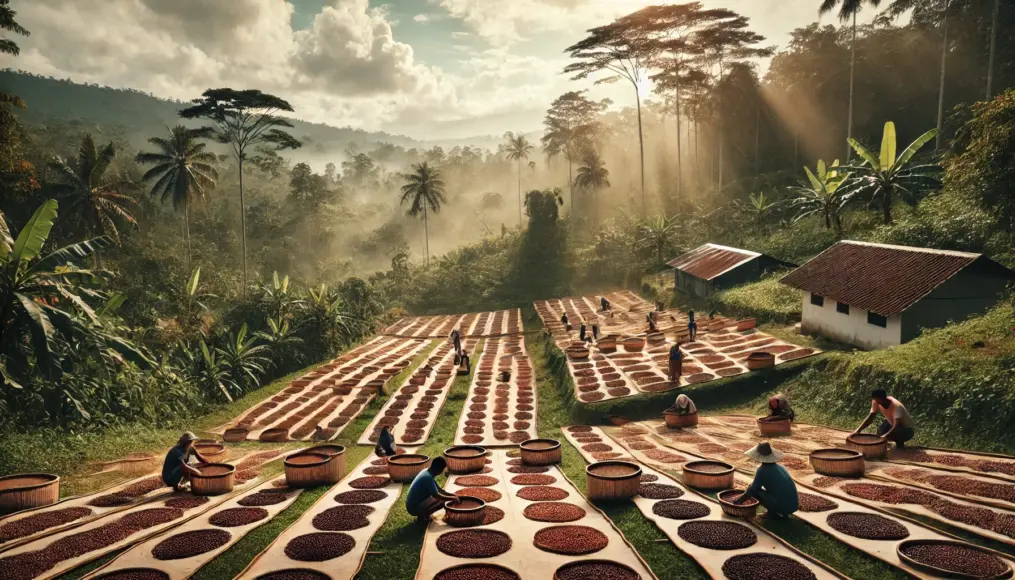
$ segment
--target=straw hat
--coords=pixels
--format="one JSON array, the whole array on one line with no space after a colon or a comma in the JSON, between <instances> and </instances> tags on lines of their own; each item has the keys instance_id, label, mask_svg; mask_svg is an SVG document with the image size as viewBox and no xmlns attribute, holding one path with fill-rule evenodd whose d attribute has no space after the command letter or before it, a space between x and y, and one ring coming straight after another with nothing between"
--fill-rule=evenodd
<instances>
[{"instance_id":1,"label":"straw hat","mask_svg":"<svg viewBox=\"0 0 1015 580\"><path fill-rule=\"evenodd\" d=\"M199 438L192 432L188 431L183 433L183 434L180 438L180 442L188 442L193 441Z\"/></svg>"},{"instance_id":2,"label":"straw hat","mask_svg":"<svg viewBox=\"0 0 1015 580\"><path fill-rule=\"evenodd\" d=\"M784 455L784 453L772 448L768 442L764 442L745 452L745 455L752 459L761 463L777 463Z\"/></svg>"}]
</instances>

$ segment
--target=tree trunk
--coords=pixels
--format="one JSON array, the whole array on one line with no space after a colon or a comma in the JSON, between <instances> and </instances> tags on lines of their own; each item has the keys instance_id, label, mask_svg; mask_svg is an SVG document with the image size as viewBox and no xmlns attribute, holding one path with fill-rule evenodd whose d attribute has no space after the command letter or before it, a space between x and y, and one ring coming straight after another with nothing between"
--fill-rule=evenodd
<instances>
[{"instance_id":1,"label":"tree trunk","mask_svg":"<svg viewBox=\"0 0 1015 580\"><path fill-rule=\"evenodd\" d=\"M892 196L890 192L885 192L882 202L883 214L884 225L889 225L893 224L891 212Z\"/></svg>"},{"instance_id":2,"label":"tree trunk","mask_svg":"<svg viewBox=\"0 0 1015 580\"><path fill-rule=\"evenodd\" d=\"M992 17L990 44L988 64L986 99L988 102L992 97L992 90L994 66L996 51L997 30L999 18L1000 0L995 0Z\"/></svg>"},{"instance_id":3,"label":"tree trunk","mask_svg":"<svg viewBox=\"0 0 1015 580\"><path fill-rule=\"evenodd\" d=\"M677 158L676 208L678 214L680 212L681 190L683 177L682 170L681 138L680 99L679 89L675 91L675 98L677 138L676 144Z\"/></svg>"},{"instance_id":4,"label":"tree trunk","mask_svg":"<svg viewBox=\"0 0 1015 580\"><path fill-rule=\"evenodd\" d=\"M694 143L695 183L696 187L700 187L700 168L699 145L699 140L698 138L700 130L700 123L695 119L694 128Z\"/></svg>"},{"instance_id":5,"label":"tree trunk","mask_svg":"<svg viewBox=\"0 0 1015 580\"><path fill-rule=\"evenodd\" d=\"M429 265L429 255L428 232L428 214L426 204L424 204L424 218L425 240L425 246L426 262L427 268Z\"/></svg>"},{"instance_id":6,"label":"tree trunk","mask_svg":"<svg viewBox=\"0 0 1015 580\"><path fill-rule=\"evenodd\" d=\"M241 220L242 272L242 283L241 294L245 295L247 288L247 255L246 240L245 217L245 205L242 170L243 166L242 154L238 156L239 178L240 203L241 211Z\"/></svg>"},{"instance_id":7,"label":"tree trunk","mask_svg":"<svg viewBox=\"0 0 1015 580\"><path fill-rule=\"evenodd\" d=\"M187 252L187 262L188 270L190 269L192 257L192 253L189 224L189 199L185 201L184 230Z\"/></svg>"},{"instance_id":8,"label":"tree trunk","mask_svg":"<svg viewBox=\"0 0 1015 580\"><path fill-rule=\"evenodd\" d=\"M574 204L574 195L573 182L572 167L571 156L568 152L568 180L569 192L571 204L571 213L573 216L575 211Z\"/></svg>"},{"instance_id":9,"label":"tree trunk","mask_svg":"<svg viewBox=\"0 0 1015 580\"><path fill-rule=\"evenodd\" d=\"M761 107L759 103L756 109L756 113L755 158L755 172L760 174L760 121Z\"/></svg>"},{"instance_id":10,"label":"tree trunk","mask_svg":"<svg viewBox=\"0 0 1015 580\"><path fill-rule=\"evenodd\" d=\"M519 157L518 162L518 190L519 212L519 225L521 228L522 222L522 209L521 182L521 157Z\"/></svg>"},{"instance_id":11,"label":"tree trunk","mask_svg":"<svg viewBox=\"0 0 1015 580\"><path fill-rule=\"evenodd\" d=\"M635 84L637 107L638 124L640 155L640 176L642 203L642 216L647 215L645 180L644 145L641 108L640 103L640 91L636 83Z\"/></svg>"},{"instance_id":12,"label":"tree trunk","mask_svg":"<svg viewBox=\"0 0 1015 580\"><path fill-rule=\"evenodd\" d=\"M942 53L940 71L939 98L937 116L937 121L936 150L940 151L943 137L943 120L947 56L948 48L948 11L950 2L945 0L944 4Z\"/></svg>"},{"instance_id":13,"label":"tree trunk","mask_svg":"<svg viewBox=\"0 0 1015 580\"><path fill-rule=\"evenodd\" d=\"M853 15L852 29L851 52L850 75L849 102L847 132L847 140L852 137L854 110L855 65L856 59L856 11ZM852 147L847 143L846 165L848 165L851 159L852 151Z\"/></svg>"}]
</instances>

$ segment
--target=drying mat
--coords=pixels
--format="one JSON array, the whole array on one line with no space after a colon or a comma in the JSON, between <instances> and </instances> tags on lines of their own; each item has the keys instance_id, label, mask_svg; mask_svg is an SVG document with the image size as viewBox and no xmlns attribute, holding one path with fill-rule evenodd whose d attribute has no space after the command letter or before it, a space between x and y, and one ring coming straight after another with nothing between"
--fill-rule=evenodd
<instances>
[{"instance_id":1,"label":"drying mat","mask_svg":"<svg viewBox=\"0 0 1015 580\"><path fill-rule=\"evenodd\" d=\"M591 353L589 358L585 360L573 360L569 357L565 357L568 366L568 370L575 384L574 396L581 402L595 402L608 400L636 393L636 387L618 367L603 354L594 349L590 349Z\"/></svg>"},{"instance_id":2,"label":"drying mat","mask_svg":"<svg viewBox=\"0 0 1015 580\"><path fill-rule=\"evenodd\" d=\"M520 308L490 312L413 317L405 317L383 330L381 334L419 338L446 338L456 327L463 337L492 337L524 332Z\"/></svg>"},{"instance_id":3,"label":"drying mat","mask_svg":"<svg viewBox=\"0 0 1015 580\"><path fill-rule=\"evenodd\" d=\"M455 444L479 445L484 447L513 446L525 440L536 438L537 400L535 374L526 351L524 338L520 335L515 337L487 339L478 361L473 363L473 376L466 402L461 414L455 438ZM511 378L506 384L499 381L499 372L503 357L510 357ZM498 395L501 391L507 394L506 410L500 413L496 410ZM521 369L528 369L532 376L526 381L527 389L522 390L518 375ZM503 385L507 385L506 389L497 389ZM519 352L511 353L516 348Z\"/></svg>"},{"instance_id":4,"label":"drying mat","mask_svg":"<svg viewBox=\"0 0 1015 580\"><path fill-rule=\"evenodd\" d=\"M371 462L379 458L371 454L340 482L330 489L294 523L284 531L235 578L252 580L269 573L293 569L304 569L317 571L336 579L352 579L362 565L372 537L385 521L388 513L401 494L401 484L390 482L379 490L388 494L384 499L367 504L375 510L367 516L369 525L353 530L329 533L342 533L356 541L351 550L335 558L317 562L293 560L284 552L290 541L300 536L322 532L313 526L313 519L322 512L341 505L334 499L338 494L351 491L360 491L349 484L365 476L364 469L371 467Z\"/></svg>"},{"instance_id":5,"label":"drying mat","mask_svg":"<svg viewBox=\"0 0 1015 580\"><path fill-rule=\"evenodd\" d=\"M565 348L573 341L578 339L578 331L582 320L586 320L589 325L587 330L591 333L591 324L596 321L600 325L601 335L612 334L634 334L645 331L644 314L653 309L652 305L627 290L605 294L606 298L610 301L613 311L613 316L606 316L599 312L600 306L600 296L568 297L557 299L535 301L534 306L544 326L548 328L553 328L552 335L558 347ZM561 315L566 312L572 327L571 333L553 324L560 321Z\"/></svg>"},{"instance_id":6,"label":"drying mat","mask_svg":"<svg viewBox=\"0 0 1015 580\"><path fill-rule=\"evenodd\" d=\"M282 475L237 495L231 496L228 500L175 528L168 532L149 539L131 548L104 566L91 573L83 578L95 578L108 573L130 569L156 569L168 575L168 580L183 580L190 577L199 569L225 551L254 529L268 522L291 505L299 496L302 490L298 489L288 489L287 499L279 503L251 508L245 508L239 502L244 499L262 491L277 492L283 491L276 483L284 486L286 476ZM162 542L179 534L198 530L224 530L231 536L228 542L215 549L192 557L172 560L158 560L151 551ZM263 509L265 515L261 519L244 525L225 527L220 527L212 524L208 521L217 514L234 509Z\"/></svg>"},{"instance_id":7,"label":"drying mat","mask_svg":"<svg viewBox=\"0 0 1015 580\"><path fill-rule=\"evenodd\" d=\"M568 427L561 427L561 431L564 435L566 440L573 445L587 462L592 463L602 460L618 460L633 461L633 457L623 448L610 439L598 426L570 426ZM594 444L599 444L609 446L609 450L599 451L590 451L583 448ZM599 441L589 440L593 435L598 437ZM606 453L611 455L601 455L598 459L594 454ZM573 432L572 429L579 429Z\"/></svg>"},{"instance_id":8,"label":"drying mat","mask_svg":"<svg viewBox=\"0 0 1015 580\"><path fill-rule=\"evenodd\" d=\"M942 472L930 468L892 464L885 462L867 462L866 475L872 479L901 483L970 502L1015 511L1015 483L966 473Z\"/></svg>"},{"instance_id":9,"label":"drying mat","mask_svg":"<svg viewBox=\"0 0 1015 580\"><path fill-rule=\"evenodd\" d=\"M557 479L550 487L566 490L569 494L563 501L579 507L587 513L582 519L564 524L555 524L530 520L524 516L525 508L534 503L517 497L518 490L527 486L514 484L509 481L517 475L509 472L508 457L504 451L493 451L490 477L498 478L498 483L490 487L503 495L500 499L490 504L503 510L506 516L499 521L477 529L503 532L512 538L512 546L507 552L495 557L470 559L450 556L437 549L437 540L441 535L458 530L437 519L429 525L425 539L419 568L415 577L420 580L433 578L440 571L457 565L488 563L511 569L524 579L550 579L559 567L570 562L605 559L615 561L634 569L645 580L656 579L654 575L608 518L588 502L555 466L546 473ZM556 554L537 548L533 542L536 531L556 525L575 525L592 527L606 535L610 542L603 550L584 556L570 556ZM448 487L449 492L457 489L453 478Z\"/></svg>"}]
</instances>

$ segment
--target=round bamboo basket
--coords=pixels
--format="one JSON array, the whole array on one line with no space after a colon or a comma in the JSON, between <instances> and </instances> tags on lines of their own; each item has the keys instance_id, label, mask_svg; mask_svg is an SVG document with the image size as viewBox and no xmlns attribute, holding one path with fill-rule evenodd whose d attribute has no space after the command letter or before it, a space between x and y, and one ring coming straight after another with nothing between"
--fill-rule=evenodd
<instances>
[{"instance_id":1,"label":"round bamboo basket","mask_svg":"<svg viewBox=\"0 0 1015 580\"><path fill-rule=\"evenodd\" d=\"M642 337L630 337L623 339L622 344L625 351L632 352L638 352L644 348L646 340Z\"/></svg>"},{"instance_id":2,"label":"round bamboo basket","mask_svg":"<svg viewBox=\"0 0 1015 580\"><path fill-rule=\"evenodd\" d=\"M445 512L444 521L448 524L455 527L469 527L478 525L484 522L486 506L485 502L481 499L469 497L463 497L458 500L449 501L445 503Z\"/></svg>"},{"instance_id":3,"label":"round bamboo basket","mask_svg":"<svg viewBox=\"0 0 1015 580\"><path fill-rule=\"evenodd\" d=\"M574 360L587 360L589 357L589 352L588 348L583 347L571 346L566 349L566 353L569 359Z\"/></svg>"},{"instance_id":4,"label":"round bamboo basket","mask_svg":"<svg viewBox=\"0 0 1015 580\"><path fill-rule=\"evenodd\" d=\"M55 504L59 498L60 477L52 474L30 473L0 477L0 514L3 514Z\"/></svg>"},{"instance_id":5,"label":"round bamboo basket","mask_svg":"<svg viewBox=\"0 0 1015 580\"><path fill-rule=\"evenodd\" d=\"M229 428L223 434L223 440L227 442L240 442L245 441L249 432L248 429L242 428Z\"/></svg>"},{"instance_id":6,"label":"round bamboo basket","mask_svg":"<svg viewBox=\"0 0 1015 580\"><path fill-rule=\"evenodd\" d=\"M685 484L696 489L708 490L723 489L732 489L734 481L734 469L732 465L717 461L706 460L702 461L695 461L684 464L683 469L683 478Z\"/></svg>"},{"instance_id":7,"label":"round bamboo basket","mask_svg":"<svg viewBox=\"0 0 1015 580\"><path fill-rule=\"evenodd\" d=\"M221 444L217 439L205 438L198 439L193 443L197 446L204 445L210 445Z\"/></svg>"},{"instance_id":8,"label":"round bamboo basket","mask_svg":"<svg viewBox=\"0 0 1015 580\"><path fill-rule=\"evenodd\" d=\"M887 452L888 446L888 440L876 435L859 433L861 434L849 434L846 439L847 448L861 452L866 460L880 460L884 458Z\"/></svg>"},{"instance_id":9,"label":"round bamboo basket","mask_svg":"<svg viewBox=\"0 0 1015 580\"><path fill-rule=\"evenodd\" d=\"M1010 565L1006 562L1008 569L1000 574L988 576L984 575L972 575L955 572L939 568L912 558L906 555L903 550L907 547L917 545L944 545L959 546L963 548L983 552L995 556L993 552L980 546L964 542L946 540L924 539L922 540L906 540L899 543L896 548L899 559L906 564L916 569L927 572L936 577L959 579L979 580L990 579L1005 579L1012 578L1013 571Z\"/></svg>"},{"instance_id":10,"label":"round bamboo basket","mask_svg":"<svg viewBox=\"0 0 1015 580\"><path fill-rule=\"evenodd\" d=\"M428 456L420 454L405 454L393 456L388 458L387 464L390 480L400 483L409 483L421 472L426 469L430 461Z\"/></svg>"},{"instance_id":11,"label":"round bamboo basket","mask_svg":"<svg viewBox=\"0 0 1015 580\"><path fill-rule=\"evenodd\" d=\"M666 338L664 333L660 332L656 332L654 333L648 334L646 338L649 343L654 344L659 344L665 342Z\"/></svg>"},{"instance_id":12,"label":"round bamboo basket","mask_svg":"<svg viewBox=\"0 0 1015 580\"><path fill-rule=\"evenodd\" d=\"M834 448L814 450L809 455L810 462L815 472L824 475L844 477L861 477L864 473L864 461L863 454L854 450Z\"/></svg>"},{"instance_id":13,"label":"round bamboo basket","mask_svg":"<svg viewBox=\"0 0 1015 580\"><path fill-rule=\"evenodd\" d=\"M327 473L325 483L337 483L347 474L346 449L344 446L332 444L313 446L305 451L308 453L316 453L325 455L331 457L331 461L327 467Z\"/></svg>"},{"instance_id":14,"label":"round bamboo basket","mask_svg":"<svg viewBox=\"0 0 1015 580\"><path fill-rule=\"evenodd\" d=\"M763 436L777 436L790 435L791 431L792 421L787 418L770 419L767 417L757 418L757 425L760 432Z\"/></svg>"},{"instance_id":15,"label":"round bamboo basket","mask_svg":"<svg viewBox=\"0 0 1015 580\"><path fill-rule=\"evenodd\" d=\"M642 472L641 467L633 463L621 461L602 461L587 466L586 473L587 494L590 500L618 500L629 499L638 494Z\"/></svg>"},{"instance_id":16,"label":"round bamboo basket","mask_svg":"<svg viewBox=\"0 0 1015 580\"><path fill-rule=\"evenodd\" d=\"M606 564L612 567L618 567L624 569L627 573L627 577L635 578L640 577L637 572L625 564L613 560L595 559L584 559L570 562L558 567L554 573L553 580L560 580L563 578L574 577L567 573L570 568L592 564Z\"/></svg>"},{"instance_id":17,"label":"round bamboo basket","mask_svg":"<svg viewBox=\"0 0 1015 580\"><path fill-rule=\"evenodd\" d=\"M283 462L287 486L294 488L303 488L312 487L326 483L329 476L329 465L332 460L331 456L321 453L300 452L286 457Z\"/></svg>"},{"instance_id":18,"label":"round bamboo basket","mask_svg":"<svg viewBox=\"0 0 1015 580\"><path fill-rule=\"evenodd\" d=\"M211 460L219 460L224 457L226 453L226 449L223 445L216 443L206 444L195 444L195 450L204 457Z\"/></svg>"},{"instance_id":19,"label":"round bamboo basket","mask_svg":"<svg viewBox=\"0 0 1015 580\"><path fill-rule=\"evenodd\" d=\"M603 337L598 340L596 344L600 351L605 352L615 352L617 348L617 342L616 337Z\"/></svg>"},{"instance_id":20,"label":"round bamboo basket","mask_svg":"<svg viewBox=\"0 0 1015 580\"><path fill-rule=\"evenodd\" d=\"M752 352L746 360L746 365L749 370L759 370L774 367L775 363L775 355L764 352Z\"/></svg>"},{"instance_id":21,"label":"round bamboo basket","mask_svg":"<svg viewBox=\"0 0 1015 580\"><path fill-rule=\"evenodd\" d=\"M150 472L158 467L158 460L154 455L143 453L134 453L126 456L119 461L115 462L117 470L121 471L127 474L136 475Z\"/></svg>"},{"instance_id":22,"label":"round bamboo basket","mask_svg":"<svg viewBox=\"0 0 1015 580\"><path fill-rule=\"evenodd\" d=\"M258 439L263 442L283 442L288 440L288 430L284 428L271 428L263 430Z\"/></svg>"},{"instance_id":23,"label":"round bamboo basket","mask_svg":"<svg viewBox=\"0 0 1015 580\"><path fill-rule=\"evenodd\" d=\"M383 388L385 384L385 380L381 379L373 379L366 384L366 388L377 391L379 393Z\"/></svg>"},{"instance_id":24,"label":"round bamboo basket","mask_svg":"<svg viewBox=\"0 0 1015 580\"><path fill-rule=\"evenodd\" d=\"M487 452L485 448L478 446L461 445L447 448L444 452L443 455L447 463L448 469L451 474L463 474L481 471L485 465Z\"/></svg>"},{"instance_id":25,"label":"round bamboo basket","mask_svg":"<svg viewBox=\"0 0 1015 580\"><path fill-rule=\"evenodd\" d=\"M670 411L664 411L664 417L666 425L670 428L680 428L698 425L698 413L696 412L687 415L683 415Z\"/></svg>"},{"instance_id":26,"label":"round bamboo basket","mask_svg":"<svg viewBox=\"0 0 1015 580\"><path fill-rule=\"evenodd\" d=\"M740 321L737 323L736 328L737 331L744 331L752 329L756 327L757 323L757 318L749 318Z\"/></svg>"},{"instance_id":27,"label":"round bamboo basket","mask_svg":"<svg viewBox=\"0 0 1015 580\"><path fill-rule=\"evenodd\" d=\"M522 463L526 465L537 466L542 466L558 464L562 461L562 449L559 441L551 439L532 439L520 443L520 452Z\"/></svg>"},{"instance_id":28,"label":"round bamboo basket","mask_svg":"<svg viewBox=\"0 0 1015 580\"><path fill-rule=\"evenodd\" d=\"M718 493L717 498L724 513L732 517L749 519L755 517L760 504L757 499L752 498L740 506L736 504L729 497L735 494L742 494L743 490L730 489Z\"/></svg>"},{"instance_id":29,"label":"round bamboo basket","mask_svg":"<svg viewBox=\"0 0 1015 580\"><path fill-rule=\"evenodd\" d=\"M197 467L199 474L190 476L192 494L197 495L219 495L231 492L234 486L235 467L227 464L214 463L202 465Z\"/></svg>"}]
</instances>

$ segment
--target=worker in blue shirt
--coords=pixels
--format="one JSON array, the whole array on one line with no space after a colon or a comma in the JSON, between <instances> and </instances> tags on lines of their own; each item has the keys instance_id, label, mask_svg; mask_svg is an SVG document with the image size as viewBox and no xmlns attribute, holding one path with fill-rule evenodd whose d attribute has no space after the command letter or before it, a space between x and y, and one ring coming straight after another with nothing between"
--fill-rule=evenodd
<instances>
[{"instance_id":1,"label":"worker in blue shirt","mask_svg":"<svg viewBox=\"0 0 1015 580\"><path fill-rule=\"evenodd\" d=\"M740 504L751 498L757 499L768 511L768 517L781 518L787 517L799 509L799 496L794 482L786 469L777 463L783 457L783 453L772 448L769 443L764 442L745 452L747 456L761 464L752 483L744 493L733 503Z\"/></svg>"},{"instance_id":2,"label":"worker in blue shirt","mask_svg":"<svg viewBox=\"0 0 1015 580\"><path fill-rule=\"evenodd\" d=\"M211 463L194 449L194 441L198 438L193 433L188 431L183 434L176 445L170 449L165 458L162 471L162 478L165 485L173 487L176 492L184 491L184 486L189 480L191 475L200 474L199 470L189 465L187 460L192 456L197 458L200 463Z\"/></svg>"},{"instance_id":3,"label":"worker in blue shirt","mask_svg":"<svg viewBox=\"0 0 1015 580\"><path fill-rule=\"evenodd\" d=\"M435 457L429 467L418 474L410 485L406 500L406 507L409 514L417 517L417 523L428 524L432 514L444 508L445 502L457 500L457 495L448 493L438 486L435 478L446 469L446 460L442 457Z\"/></svg>"}]
</instances>

